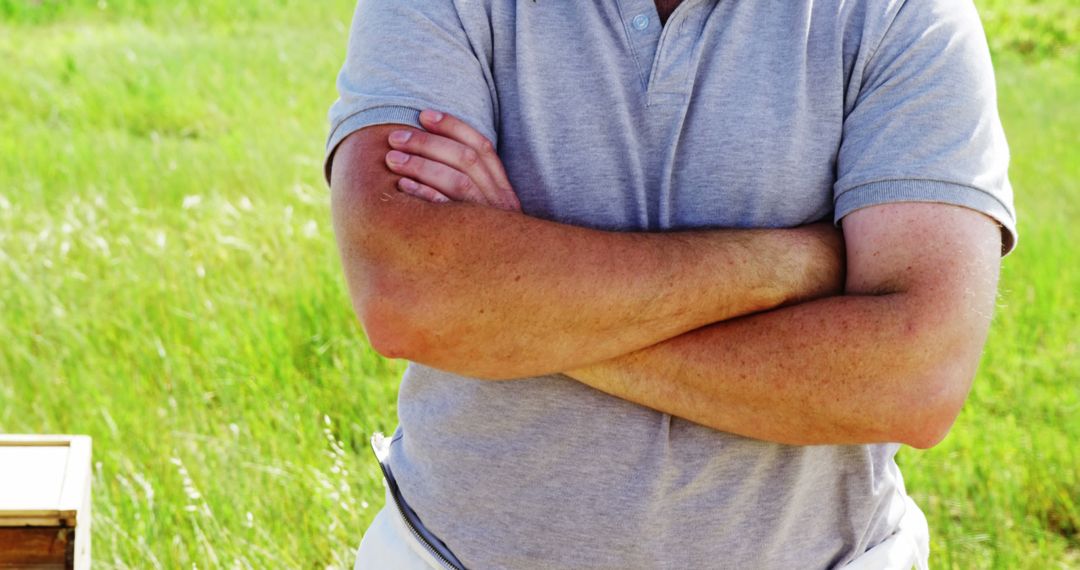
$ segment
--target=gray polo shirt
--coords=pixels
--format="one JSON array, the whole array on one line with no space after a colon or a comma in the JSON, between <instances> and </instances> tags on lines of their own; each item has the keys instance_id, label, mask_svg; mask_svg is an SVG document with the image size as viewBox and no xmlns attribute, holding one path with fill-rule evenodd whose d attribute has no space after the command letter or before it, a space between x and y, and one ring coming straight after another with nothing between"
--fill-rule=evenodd
<instances>
[{"instance_id":1,"label":"gray polo shirt","mask_svg":"<svg viewBox=\"0 0 1080 570\"><path fill-rule=\"evenodd\" d=\"M380 122L417 125L418 110L432 107L460 116L495 142L526 214L575 225L629 231L721 227L782 227L800 225L888 201L933 201L981 210L1002 224L1006 251L1015 243L1015 219L1007 173L1008 152L996 110L994 82L985 38L971 0L685 0L662 27L652 0L558 2L554 0L360 0L331 118L328 156L345 135ZM786 446L719 432L600 393L561 375L500 382L480 381L413 364L401 380L399 422L389 461L404 497L427 527L470 568L818 568L840 566L892 534L902 513L904 489L894 458L898 445Z\"/></svg>"}]
</instances>

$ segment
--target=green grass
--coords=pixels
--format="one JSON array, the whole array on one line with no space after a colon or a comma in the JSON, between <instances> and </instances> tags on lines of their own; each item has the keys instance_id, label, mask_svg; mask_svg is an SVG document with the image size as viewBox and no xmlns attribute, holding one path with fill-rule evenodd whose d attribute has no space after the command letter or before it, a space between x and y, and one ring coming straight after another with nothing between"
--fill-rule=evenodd
<instances>
[{"instance_id":1,"label":"green grass","mask_svg":"<svg viewBox=\"0 0 1080 570\"><path fill-rule=\"evenodd\" d=\"M241 567L348 568L361 533L382 501L380 479L365 442L372 431L393 429L398 364L381 360L368 348L348 306L328 222L328 194L319 176L325 118L352 8L351 2L0 0L0 257L0 432L85 432L95 437L95 568ZM1064 568L1080 566L1080 353L1078 229L1080 202L1080 73L1076 11L1068 2L983 2L998 65L1001 105L1014 156L1012 175L1021 217L1021 248L1005 262L998 313L974 392L950 437L933 451L900 453L910 491L925 508L932 524L935 568Z\"/></svg>"}]
</instances>

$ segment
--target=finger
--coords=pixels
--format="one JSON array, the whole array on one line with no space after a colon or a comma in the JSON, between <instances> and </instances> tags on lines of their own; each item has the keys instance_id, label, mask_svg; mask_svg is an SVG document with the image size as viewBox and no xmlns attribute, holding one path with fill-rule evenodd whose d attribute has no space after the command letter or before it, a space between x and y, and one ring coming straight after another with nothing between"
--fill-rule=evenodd
<instances>
[{"instance_id":1,"label":"finger","mask_svg":"<svg viewBox=\"0 0 1080 570\"><path fill-rule=\"evenodd\" d=\"M484 149L485 145L491 146L490 141L476 130L461 120L451 115L437 111L428 109L420 112L420 121L422 126L429 131L452 139L479 151Z\"/></svg>"},{"instance_id":2,"label":"finger","mask_svg":"<svg viewBox=\"0 0 1080 570\"><path fill-rule=\"evenodd\" d=\"M431 187L407 178L401 178L397 184L398 188L403 192L414 197L430 202L437 203L447 203L452 201L448 197Z\"/></svg>"},{"instance_id":3,"label":"finger","mask_svg":"<svg viewBox=\"0 0 1080 570\"><path fill-rule=\"evenodd\" d=\"M486 167L494 184L495 199L512 209L520 211L520 203L509 180L501 160L493 143L487 138L463 121L452 115L429 109L421 112L420 117L421 125L430 132L446 137L470 147L479 155L480 160Z\"/></svg>"},{"instance_id":4,"label":"finger","mask_svg":"<svg viewBox=\"0 0 1080 570\"><path fill-rule=\"evenodd\" d=\"M488 202L483 194L469 176L444 164L415 155L411 155L395 150L391 150L386 154L385 161L389 169L398 174L429 186L451 199L457 201L465 201L487 205L493 205Z\"/></svg>"},{"instance_id":5,"label":"finger","mask_svg":"<svg viewBox=\"0 0 1080 570\"><path fill-rule=\"evenodd\" d=\"M469 176L480 190L487 198L487 203L491 204L498 203L498 186L489 171L481 161L478 153L470 147L452 139L428 132L400 130L391 132L388 138L391 147L411 155L420 156L446 165Z\"/></svg>"}]
</instances>

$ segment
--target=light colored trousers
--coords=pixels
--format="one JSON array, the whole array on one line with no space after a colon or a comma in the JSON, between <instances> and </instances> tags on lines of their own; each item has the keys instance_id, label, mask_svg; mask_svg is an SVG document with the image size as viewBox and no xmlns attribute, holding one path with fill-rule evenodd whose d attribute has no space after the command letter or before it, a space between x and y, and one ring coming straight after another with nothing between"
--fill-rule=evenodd
<instances>
[{"instance_id":1,"label":"light colored trousers","mask_svg":"<svg viewBox=\"0 0 1080 570\"><path fill-rule=\"evenodd\" d=\"M386 506L379 512L363 537L359 550L355 570L447 570L445 566L440 562L415 538L407 527L392 498L387 494ZM929 542L929 532L925 516L911 499L907 497L907 508L902 518L897 532L847 565L841 570L928 570Z\"/></svg>"},{"instance_id":2,"label":"light colored trousers","mask_svg":"<svg viewBox=\"0 0 1080 570\"><path fill-rule=\"evenodd\" d=\"M447 570L409 530L389 491L387 491L385 506L377 514L371 525L364 534L358 552L358 558L354 570Z\"/></svg>"}]
</instances>

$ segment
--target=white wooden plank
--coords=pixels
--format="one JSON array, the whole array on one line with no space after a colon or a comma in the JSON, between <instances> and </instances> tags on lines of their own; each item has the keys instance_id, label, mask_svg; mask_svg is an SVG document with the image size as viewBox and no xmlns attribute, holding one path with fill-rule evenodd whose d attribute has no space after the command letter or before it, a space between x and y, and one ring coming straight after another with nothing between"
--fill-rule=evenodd
<instances>
[{"instance_id":1,"label":"white wooden plank","mask_svg":"<svg viewBox=\"0 0 1080 570\"><path fill-rule=\"evenodd\" d=\"M89 500L91 477L91 438L87 436L72 436L71 438L62 487L58 508L63 515L75 516L81 510L86 510L85 515L88 520L89 514Z\"/></svg>"},{"instance_id":2,"label":"white wooden plank","mask_svg":"<svg viewBox=\"0 0 1080 570\"><path fill-rule=\"evenodd\" d=\"M27 511L59 510L62 490L67 468L69 451L68 447L40 447L21 446L17 447L0 447L0 514Z\"/></svg>"}]
</instances>

